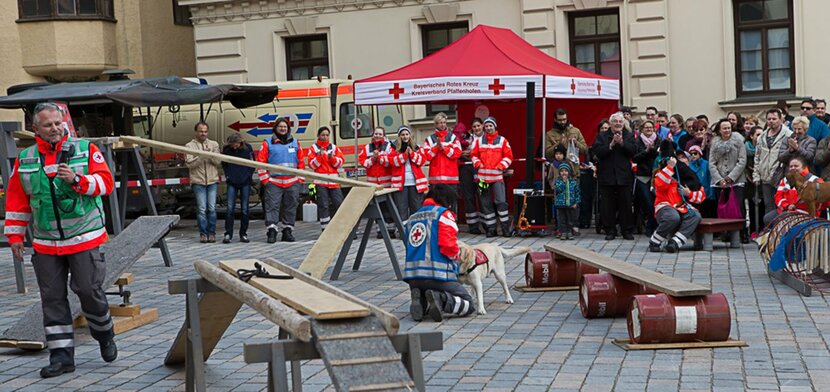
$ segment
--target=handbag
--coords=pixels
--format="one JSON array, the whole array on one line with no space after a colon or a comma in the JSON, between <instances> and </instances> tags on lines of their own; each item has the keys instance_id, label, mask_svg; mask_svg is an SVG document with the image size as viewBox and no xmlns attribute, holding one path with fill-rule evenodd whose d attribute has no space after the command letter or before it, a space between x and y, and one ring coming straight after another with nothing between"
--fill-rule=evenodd
<instances>
[{"instance_id":1,"label":"handbag","mask_svg":"<svg viewBox=\"0 0 830 392\"><path fill-rule=\"evenodd\" d=\"M717 208L717 216L721 219L744 219L740 209L740 201L737 197L732 186L722 190L719 197Z\"/></svg>"}]
</instances>

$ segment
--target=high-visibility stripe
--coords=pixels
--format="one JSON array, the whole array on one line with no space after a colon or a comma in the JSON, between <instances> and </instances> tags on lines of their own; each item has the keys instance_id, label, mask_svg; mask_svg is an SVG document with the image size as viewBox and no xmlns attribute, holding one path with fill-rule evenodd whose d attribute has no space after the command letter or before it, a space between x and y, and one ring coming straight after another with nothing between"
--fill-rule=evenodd
<instances>
[{"instance_id":1,"label":"high-visibility stripe","mask_svg":"<svg viewBox=\"0 0 830 392\"><path fill-rule=\"evenodd\" d=\"M51 349L64 348L74 347L74 340L72 339L61 339L59 340L53 340L51 341L47 340L47 346L51 351Z\"/></svg>"},{"instance_id":2,"label":"high-visibility stripe","mask_svg":"<svg viewBox=\"0 0 830 392\"><path fill-rule=\"evenodd\" d=\"M106 235L106 227L101 228L81 235L79 235L66 240L46 240L35 238L31 241L34 244L56 248L68 247L81 244L95 239L103 235Z\"/></svg>"},{"instance_id":3,"label":"high-visibility stripe","mask_svg":"<svg viewBox=\"0 0 830 392\"><path fill-rule=\"evenodd\" d=\"M48 326L44 327L46 335L59 334L73 333L73 326L71 325L57 325L53 326Z\"/></svg>"},{"instance_id":4,"label":"high-visibility stripe","mask_svg":"<svg viewBox=\"0 0 830 392\"><path fill-rule=\"evenodd\" d=\"M26 230L26 226L20 226L6 225L4 228L4 233L5 235L12 234L25 234Z\"/></svg>"},{"instance_id":5,"label":"high-visibility stripe","mask_svg":"<svg viewBox=\"0 0 830 392\"><path fill-rule=\"evenodd\" d=\"M31 215L30 213L10 212L6 212L5 217L6 220L12 220L27 221L31 219Z\"/></svg>"}]
</instances>

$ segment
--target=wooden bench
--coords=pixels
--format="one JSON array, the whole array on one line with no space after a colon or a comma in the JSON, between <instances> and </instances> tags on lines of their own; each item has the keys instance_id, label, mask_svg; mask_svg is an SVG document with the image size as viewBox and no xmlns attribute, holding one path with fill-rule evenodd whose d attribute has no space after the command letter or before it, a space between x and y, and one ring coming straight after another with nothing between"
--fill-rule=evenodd
<instances>
[{"instance_id":1,"label":"wooden bench","mask_svg":"<svg viewBox=\"0 0 830 392\"><path fill-rule=\"evenodd\" d=\"M740 232L746 225L745 219L731 219L703 218L696 228L694 246L695 250L713 251L713 243L714 233L727 232L730 234L730 248L740 248L741 244L740 239Z\"/></svg>"},{"instance_id":2,"label":"wooden bench","mask_svg":"<svg viewBox=\"0 0 830 392\"><path fill-rule=\"evenodd\" d=\"M560 256L589 265L596 267L601 270L623 279L641 284L674 297L680 297L699 296L711 294L711 289L704 286L682 280L669 276L600 254L585 248L553 242L545 245L545 249L556 256Z\"/></svg>"}]
</instances>

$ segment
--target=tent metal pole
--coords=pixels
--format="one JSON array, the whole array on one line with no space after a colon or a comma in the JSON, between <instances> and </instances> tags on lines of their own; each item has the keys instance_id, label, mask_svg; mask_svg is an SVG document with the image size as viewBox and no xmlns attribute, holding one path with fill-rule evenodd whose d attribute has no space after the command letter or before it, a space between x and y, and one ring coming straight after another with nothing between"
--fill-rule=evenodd
<instances>
[{"instance_id":1,"label":"tent metal pole","mask_svg":"<svg viewBox=\"0 0 830 392\"><path fill-rule=\"evenodd\" d=\"M534 177L533 169L534 167L534 161L533 157L535 154L534 150L535 118L535 82L527 82L526 99L526 134L527 138L526 153L526 186L528 189L532 189Z\"/></svg>"},{"instance_id":2,"label":"tent metal pole","mask_svg":"<svg viewBox=\"0 0 830 392\"><path fill-rule=\"evenodd\" d=\"M547 185L546 180L546 174L547 166L544 164L547 162L545 158L546 140L546 97L543 92L542 102L542 106L541 133L541 152L540 152L543 164L542 165L542 188L543 194ZM543 86L545 85L543 82Z\"/></svg>"}]
</instances>

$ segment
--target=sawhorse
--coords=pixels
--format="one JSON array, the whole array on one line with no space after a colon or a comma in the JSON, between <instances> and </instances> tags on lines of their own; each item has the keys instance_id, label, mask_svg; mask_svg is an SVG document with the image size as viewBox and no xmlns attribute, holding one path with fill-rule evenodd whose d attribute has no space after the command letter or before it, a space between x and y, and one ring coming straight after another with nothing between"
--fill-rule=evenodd
<instances>
[{"instance_id":1,"label":"sawhorse","mask_svg":"<svg viewBox=\"0 0 830 392\"><path fill-rule=\"evenodd\" d=\"M401 280L402 276L397 256L392 244L389 232L386 226L384 212L380 204L385 203L387 207L387 212L391 213L394 225L397 229L400 236L404 237L404 232L402 220L393 199L393 194L396 190L389 189L376 192L375 196L366 208L361 218L367 220L352 269L355 271L359 270L372 230L373 224L377 224L385 245L396 276L397 280ZM346 240L341 250L331 273L330 280L337 280L344 264L349 251L356 235L358 225L355 225L350 235Z\"/></svg>"}]
</instances>

